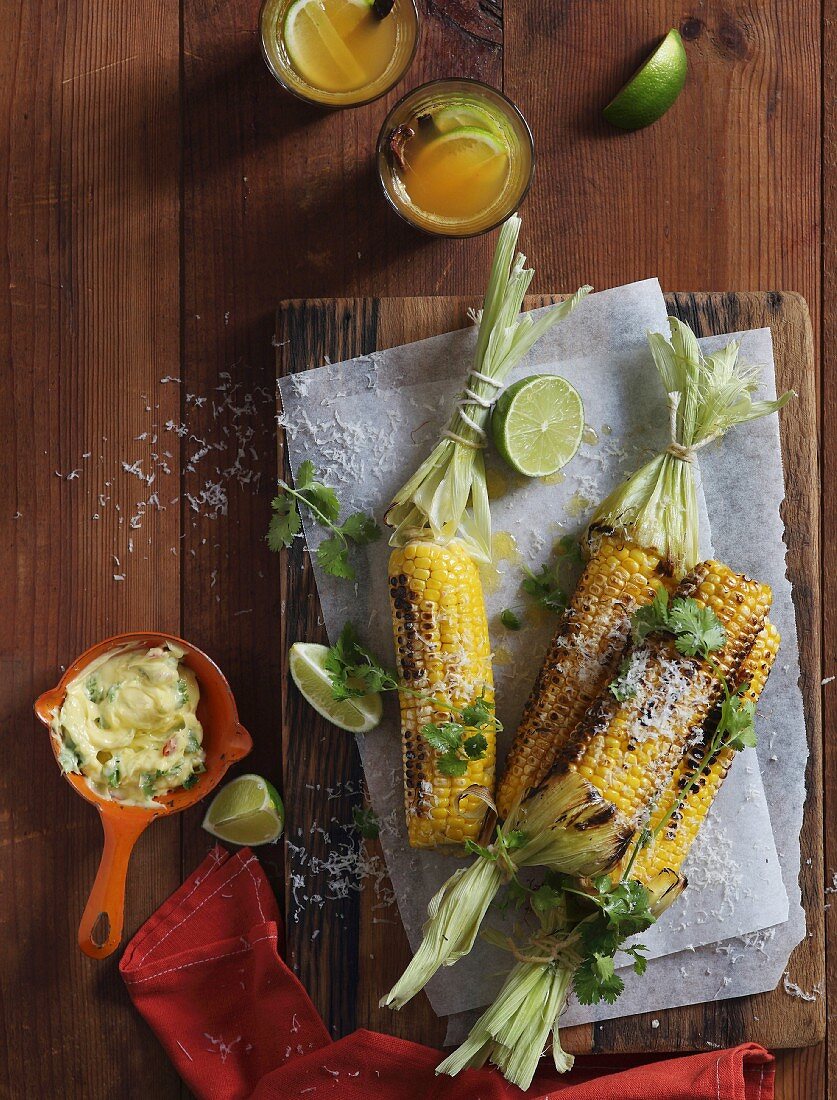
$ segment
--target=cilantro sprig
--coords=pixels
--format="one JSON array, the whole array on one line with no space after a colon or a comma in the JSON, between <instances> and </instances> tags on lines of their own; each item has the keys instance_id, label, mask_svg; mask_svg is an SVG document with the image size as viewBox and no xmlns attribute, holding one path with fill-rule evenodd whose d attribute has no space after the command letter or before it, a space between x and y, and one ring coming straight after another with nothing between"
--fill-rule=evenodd
<instances>
[{"instance_id":1,"label":"cilantro sprig","mask_svg":"<svg viewBox=\"0 0 837 1100\"><path fill-rule=\"evenodd\" d=\"M496 730L498 725L493 706L483 693L463 708L450 708L452 715L456 714L459 719L440 723L429 723L422 727L422 736L438 755L437 766L442 774L455 778L465 775L469 762L483 759L488 748L488 741L483 731L487 729L492 732ZM468 734L468 729L476 729L476 733Z\"/></svg>"},{"instance_id":2,"label":"cilantro sprig","mask_svg":"<svg viewBox=\"0 0 837 1100\"><path fill-rule=\"evenodd\" d=\"M659 587L652 602L636 610L631 619L631 636L635 645L641 645L650 634L663 633L673 636L677 650L687 656L700 656L707 660L710 653L722 648L726 641L725 629L711 608L704 607L691 598L676 596L670 601L665 588Z\"/></svg>"},{"instance_id":3,"label":"cilantro sprig","mask_svg":"<svg viewBox=\"0 0 837 1100\"><path fill-rule=\"evenodd\" d=\"M526 568L526 575L521 584L522 589L541 607L560 614L565 610L568 604L567 591L570 567L582 566L583 562L580 544L570 536L563 536L557 543L557 555L553 563L544 563L537 574Z\"/></svg>"},{"instance_id":4,"label":"cilantro sprig","mask_svg":"<svg viewBox=\"0 0 837 1100\"><path fill-rule=\"evenodd\" d=\"M369 693L395 690L399 687L395 676L379 664L373 654L361 644L352 623L346 623L336 643L329 650L324 663L331 680L333 697L338 701L361 697Z\"/></svg>"},{"instance_id":5,"label":"cilantro sprig","mask_svg":"<svg viewBox=\"0 0 837 1100\"><path fill-rule=\"evenodd\" d=\"M594 911L579 919L573 930L580 942L579 951L582 957L574 976L574 990L581 1004L593 1004L603 1001L613 1004L624 988L624 982L615 971L614 957L626 940L650 927L656 921L650 907L650 896L646 888L636 880L622 880L615 882L605 874L590 881L586 888L563 876L563 891L578 899L583 908ZM642 974L647 964L644 945L636 944L625 950L633 959L635 973Z\"/></svg>"},{"instance_id":6,"label":"cilantro sprig","mask_svg":"<svg viewBox=\"0 0 837 1100\"><path fill-rule=\"evenodd\" d=\"M303 528L298 505L306 506L320 525L332 533L318 545L316 552L317 561L326 573L343 579L354 580L357 572L349 560L349 545L363 546L377 540L382 532L372 517L362 512L352 513L343 523L339 523L340 505L335 490L317 479L314 464L306 459L298 469L295 488L280 479L278 495L272 501L273 513L267 535L268 546L275 551L288 548Z\"/></svg>"}]
</instances>

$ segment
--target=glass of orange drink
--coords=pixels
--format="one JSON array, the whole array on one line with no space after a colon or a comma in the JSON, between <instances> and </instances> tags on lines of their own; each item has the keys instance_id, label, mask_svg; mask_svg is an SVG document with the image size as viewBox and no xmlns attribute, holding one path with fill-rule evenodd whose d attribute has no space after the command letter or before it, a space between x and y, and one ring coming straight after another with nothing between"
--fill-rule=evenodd
<instances>
[{"instance_id":1,"label":"glass of orange drink","mask_svg":"<svg viewBox=\"0 0 837 1100\"><path fill-rule=\"evenodd\" d=\"M409 223L431 234L455 237L474 236L496 227L520 206L531 184L535 163L532 133L518 108L500 92L477 80L447 79L427 83L411 91L395 105L382 126L377 145L378 172L385 195L398 214Z\"/></svg>"},{"instance_id":2,"label":"glass of orange drink","mask_svg":"<svg viewBox=\"0 0 837 1100\"><path fill-rule=\"evenodd\" d=\"M289 91L309 102L327 107L357 106L368 103L386 93L400 80L412 62L418 42L419 20L415 0L264 0L260 18L262 51L268 68L279 83Z\"/></svg>"}]
</instances>

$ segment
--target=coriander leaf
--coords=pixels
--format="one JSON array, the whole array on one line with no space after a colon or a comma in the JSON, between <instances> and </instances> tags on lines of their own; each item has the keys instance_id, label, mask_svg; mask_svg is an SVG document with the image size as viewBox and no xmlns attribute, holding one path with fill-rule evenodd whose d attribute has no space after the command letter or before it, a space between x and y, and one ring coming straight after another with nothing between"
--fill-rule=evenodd
<instances>
[{"instance_id":1,"label":"coriander leaf","mask_svg":"<svg viewBox=\"0 0 837 1100\"><path fill-rule=\"evenodd\" d=\"M466 838L465 843L466 852L467 851L488 860L493 861L497 860L497 854L489 847L481 845L474 841L470 838Z\"/></svg>"},{"instance_id":2,"label":"coriander leaf","mask_svg":"<svg viewBox=\"0 0 837 1100\"><path fill-rule=\"evenodd\" d=\"M480 760L484 757L488 747L488 742L486 738L483 734L476 734L465 739L462 743L462 747L469 760Z\"/></svg>"},{"instance_id":3,"label":"coriander leaf","mask_svg":"<svg viewBox=\"0 0 837 1100\"><path fill-rule=\"evenodd\" d=\"M349 580L353 580L357 577L354 568L348 561L347 544L337 535L333 535L324 540L318 547L316 553L317 560L325 572L336 577Z\"/></svg>"},{"instance_id":4,"label":"coriander leaf","mask_svg":"<svg viewBox=\"0 0 837 1100\"><path fill-rule=\"evenodd\" d=\"M318 481L313 481L303 490L299 491L300 495L306 504L322 514L326 521L326 525L333 525L339 516L340 506L335 490ZM322 519L317 514L316 519L322 524Z\"/></svg>"},{"instance_id":5,"label":"coriander leaf","mask_svg":"<svg viewBox=\"0 0 837 1100\"><path fill-rule=\"evenodd\" d=\"M633 968L638 975L644 974L647 968L647 959L643 953L649 949L640 943L625 949L625 953L634 959Z\"/></svg>"},{"instance_id":6,"label":"coriander leaf","mask_svg":"<svg viewBox=\"0 0 837 1100\"><path fill-rule=\"evenodd\" d=\"M561 613L566 609L568 601L567 597L556 574L556 569L545 563L541 568L540 572L536 575L529 570L521 585L524 591L535 599L537 603L547 609Z\"/></svg>"},{"instance_id":7,"label":"coriander leaf","mask_svg":"<svg viewBox=\"0 0 837 1100\"><path fill-rule=\"evenodd\" d=\"M462 777L467 772L467 761L461 758L453 752L449 752L439 756L437 759L437 766L439 771L444 775L455 778Z\"/></svg>"},{"instance_id":8,"label":"coriander leaf","mask_svg":"<svg viewBox=\"0 0 837 1100\"><path fill-rule=\"evenodd\" d=\"M59 765L64 773L76 773L80 772L80 765L81 759L74 743L70 739L65 739L57 758Z\"/></svg>"},{"instance_id":9,"label":"coriander leaf","mask_svg":"<svg viewBox=\"0 0 837 1100\"><path fill-rule=\"evenodd\" d=\"M461 710L460 715L463 725L467 727L478 728L494 723L494 704L485 699L484 695L480 695Z\"/></svg>"},{"instance_id":10,"label":"coriander leaf","mask_svg":"<svg viewBox=\"0 0 837 1100\"><path fill-rule=\"evenodd\" d=\"M86 679L84 687L88 699L95 704L102 702L105 694L95 674L92 674Z\"/></svg>"},{"instance_id":11,"label":"coriander leaf","mask_svg":"<svg viewBox=\"0 0 837 1100\"><path fill-rule=\"evenodd\" d=\"M629 683L628 679L632 666L632 659L629 655L621 663L616 677L608 684L608 689L617 701L624 702L636 696L637 692L636 686Z\"/></svg>"},{"instance_id":12,"label":"coriander leaf","mask_svg":"<svg viewBox=\"0 0 837 1100\"><path fill-rule=\"evenodd\" d=\"M513 851L522 847L528 841L528 835L524 830L517 829L502 834L504 846L509 851Z\"/></svg>"},{"instance_id":13,"label":"coriander leaf","mask_svg":"<svg viewBox=\"0 0 837 1100\"><path fill-rule=\"evenodd\" d=\"M291 545L295 536L301 532L301 519L296 506L295 500L289 496L276 496L272 502L273 515L268 528L267 541L270 549L276 552Z\"/></svg>"},{"instance_id":14,"label":"coriander leaf","mask_svg":"<svg viewBox=\"0 0 837 1100\"><path fill-rule=\"evenodd\" d=\"M348 622L344 626L336 643L329 650L324 661L324 667L331 679L333 696L337 701L373 693L397 689L397 682L394 676L380 665L369 651L362 646L358 639L352 623Z\"/></svg>"},{"instance_id":15,"label":"coriander leaf","mask_svg":"<svg viewBox=\"0 0 837 1100\"><path fill-rule=\"evenodd\" d=\"M709 653L722 648L726 641L726 632L712 609L700 605L693 599L676 598L671 604L668 617L668 628L675 636L675 644L679 652L689 656L699 655L705 658Z\"/></svg>"},{"instance_id":16,"label":"coriander leaf","mask_svg":"<svg viewBox=\"0 0 837 1100\"><path fill-rule=\"evenodd\" d=\"M660 586L650 604L638 608L631 617L631 631L632 639L635 645L641 645L650 634L668 630L669 611L668 606L668 595L665 589Z\"/></svg>"},{"instance_id":17,"label":"coriander leaf","mask_svg":"<svg viewBox=\"0 0 837 1100\"><path fill-rule=\"evenodd\" d=\"M349 516L339 529L345 537L357 545L365 545L380 538L381 532L374 518L359 511Z\"/></svg>"},{"instance_id":18,"label":"coriander leaf","mask_svg":"<svg viewBox=\"0 0 837 1100\"><path fill-rule=\"evenodd\" d=\"M198 773L193 773L185 779L181 785L185 790L189 790L197 784L199 777Z\"/></svg>"},{"instance_id":19,"label":"coriander leaf","mask_svg":"<svg viewBox=\"0 0 837 1100\"><path fill-rule=\"evenodd\" d=\"M576 996L581 1004L596 1004L603 999L609 1004L614 1003L624 988L624 982L615 972L612 957L594 953L582 962L575 974L573 983Z\"/></svg>"},{"instance_id":20,"label":"coriander leaf","mask_svg":"<svg viewBox=\"0 0 837 1100\"><path fill-rule=\"evenodd\" d=\"M583 555L580 542L571 536L563 536L559 541L558 545L562 556L570 563L577 566L583 566L584 562Z\"/></svg>"},{"instance_id":21,"label":"coriander leaf","mask_svg":"<svg viewBox=\"0 0 837 1100\"><path fill-rule=\"evenodd\" d=\"M517 614L510 608L502 609L499 617L502 625L507 629L515 631L520 630L522 625L521 621Z\"/></svg>"},{"instance_id":22,"label":"coriander leaf","mask_svg":"<svg viewBox=\"0 0 837 1100\"><path fill-rule=\"evenodd\" d=\"M313 462L309 460L304 460L300 465L295 478L295 483L297 490L301 492L308 488L315 480L316 476L316 471Z\"/></svg>"},{"instance_id":23,"label":"coriander leaf","mask_svg":"<svg viewBox=\"0 0 837 1100\"><path fill-rule=\"evenodd\" d=\"M545 882L531 896L531 905L535 912L539 914L544 914L552 910L563 901L564 897L563 891L555 889Z\"/></svg>"},{"instance_id":24,"label":"coriander leaf","mask_svg":"<svg viewBox=\"0 0 837 1100\"><path fill-rule=\"evenodd\" d=\"M755 704L750 700L744 701L738 696L731 696L723 701L716 737L721 736L723 745L738 751L742 750L746 747L754 747L757 743L757 737L754 724L755 712Z\"/></svg>"},{"instance_id":25,"label":"coriander leaf","mask_svg":"<svg viewBox=\"0 0 837 1100\"><path fill-rule=\"evenodd\" d=\"M377 816L371 808L363 806L357 805L352 808L353 822L364 839L377 839L379 836L379 821Z\"/></svg>"},{"instance_id":26,"label":"coriander leaf","mask_svg":"<svg viewBox=\"0 0 837 1100\"><path fill-rule=\"evenodd\" d=\"M433 723L425 725L422 729L422 735L433 750L440 754L449 753L456 753L462 743L464 728L461 724L452 722L437 724Z\"/></svg>"}]
</instances>

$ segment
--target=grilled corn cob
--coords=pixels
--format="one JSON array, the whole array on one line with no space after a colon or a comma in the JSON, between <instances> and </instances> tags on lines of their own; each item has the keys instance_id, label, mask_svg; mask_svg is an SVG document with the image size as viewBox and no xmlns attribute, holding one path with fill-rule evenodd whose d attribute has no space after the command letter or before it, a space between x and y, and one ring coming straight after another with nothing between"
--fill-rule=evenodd
<instances>
[{"instance_id":1,"label":"grilled corn cob","mask_svg":"<svg viewBox=\"0 0 837 1100\"><path fill-rule=\"evenodd\" d=\"M737 574L721 563L710 561L700 564L678 587L677 596L694 599L699 607L712 609L726 632L724 643L708 660L679 653L672 638L653 635L630 653L634 692L622 702L606 691L577 727L558 759L551 775L513 816L516 827L526 831L529 818L541 819L550 805L573 798L596 808L595 816L585 821L583 833L570 827L552 838L550 865L562 870L580 845L591 846L591 830L601 830L605 847L612 848L614 832L621 837L621 849L610 865L617 863L648 807L664 787L689 744L696 739L722 692L722 681L736 669L764 625L771 598L770 588ZM590 875L601 870L592 866L575 872Z\"/></svg>"},{"instance_id":2,"label":"grilled corn cob","mask_svg":"<svg viewBox=\"0 0 837 1100\"><path fill-rule=\"evenodd\" d=\"M491 559L491 524L483 453L490 410L511 370L544 333L572 311L592 288L583 286L574 296L535 317L519 312L534 271L525 267L525 256L515 252L521 221L513 215L500 230L482 311L479 315L473 362L445 430L432 451L394 497L384 519L391 529L390 587L399 676L404 748L405 796L410 845L424 849L478 837L486 806L474 797L458 798L469 784L478 784L493 794L496 725L487 722L479 731L489 744L483 754L465 728L457 748L438 753L454 736L451 725L461 726L462 710L479 699L492 703L491 656L481 587L475 563ZM430 723L440 725L435 752L421 732Z\"/></svg>"},{"instance_id":3,"label":"grilled corn cob","mask_svg":"<svg viewBox=\"0 0 837 1100\"><path fill-rule=\"evenodd\" d=\"M557 1071L570 1071L574 1059L562 1049L558 1021L565 1007L582 954L573 940L574 925L566 920L566 907L559 904L548 918L545 930L536 936L524 957L520 955L493 1004L479 1018L465 1042L439 1066L438 1072L454 1075L468 1067L476 1068L491 1060L509 1080L525 1090L532 1081L543 1047L550 1046ZM639 851L629 869L620 865L612 874L617 880L627 871L647 888L649 909L655 920L678 898L687 885L680 869L728 771L736 750L727 747L703 762L716 732L721 710L718 706L705 723L702 739L684 755L649 821L652 830L664 825L652 843ZM777 629L767 621L735 674L735 686L744 700L757 704L776 656L780 639ZM672 805L682 796L682 804L671 814ZM699 770L698 781L682 794ZM497 936L495 941L502 947L505 937Z\"/></svg>"},{"instance_id":4,"label":"grilled corn cob","mask_svg":"<svg viewBox=\"0 0 837 1100\"><path fill-rule=\"evenodd\" d=\"M660 582L673 587L660 556L621 537L606 534L601 537L579 581L572 600L565 612L526 703L497 793L497 812L503 820L531 789L536 788L548 774L574 728L616 672L630 629L630 616L637 607L651 601Z\"/></svg>"},{"instance_id":5,"label":"grilled corn cob","mask_svg":"<svg viewBox=\"0 0 837 1100\"><path fill-rule=\"evenodd\" d=\"M439 844L455 844L478 835L485 807L474 797L459 798L466 787L474 783L492 789L494 780L495 732L489 726L481 730L489 744L481 760L469 760L466 773L458 778L439 771L437 755L420 732L429 723L445 722L480 695L493 703L493 684L487 620L478 568L465 548L455 541L444 546L416 539L391 552L389 581L398 676L410 692L400 692L406 810L409 840L412 847L431 848ZM477 731L466 729L465 737Z\"/></svg>"},{"instance_id":6,"label":"grilled corn cob","mask_svg":"<svg viewBox=\"0 0 837 1100\"><path fill-rule=\"evenodd\" d=\"M694 472L694 455L709 442L720 438L732 427L780 409L793 395L785 392L774 402L752 402L759 372L738 361L738 344L732 344L711 356L704 356L692 331L679 320L670 317L670 339L649 333L650 349L668 397L671 445L618 486L598 508L589 528L592 557L581 583L582 588L590 583L590 574L601 575L600 555L606 555L605 586L586 600L583 590L576 595L556 635L527 704L498 790L498 813L502 819L546 776L579 720L613 674L631 610L650 596L642 591L643 572L652 569L681 578L698 560L698 511ZM595 552L595 543L602 529L612 533ZM640 567L628 579L622 570L633 566L625 555ZM621 535L623 561L613 561Z\"/></svg>"},{"instance_id":7,"label":"grilled corn cob","mask_svg":"<svg viewBox=\"0 0 837 1100\"><path fill-rule=\"evenodd\" d=\"M695 785L689 790L680 806L672 813L672 807L701 764L717 727L719 714L717 710L707 722L702 739L690 748L678 766L650 819L649 826L653 834L663 821L667 822L651 844L639 851L631 869L631 876L647 885L664 870L679 871L728 772L737 751L729 747L722 749L705 762ZM775 660L780 642L779 631L768 620L758 635L751 649L741 663L735 677L735 688L742 691L742 699L757 704Z\"/></svg>"}]
</instances>

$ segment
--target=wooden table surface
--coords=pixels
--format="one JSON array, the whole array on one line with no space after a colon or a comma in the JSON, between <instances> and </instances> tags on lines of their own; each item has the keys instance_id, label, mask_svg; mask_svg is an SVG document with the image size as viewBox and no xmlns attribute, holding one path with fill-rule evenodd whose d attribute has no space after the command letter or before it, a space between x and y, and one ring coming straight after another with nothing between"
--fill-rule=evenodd
<instances>
[{"instance_id":1,"label":"wooden table surface","mask_svg":"<svg viewBox=\"0 0 837 1100\"><path fill-rule=\"evenodd\" d=\"M318 295L473 294L482 289L492 241L432 242L397 222L375 188L371 152L385 103L327 116L283 95L260 62L256 32L258 0L111 3L3 2L0 84L4 216L0 228L2 370L0 513L0 602L6 626L0 641L0 719L5 762L0 777L0 983L5 1047L0 1055L0 1091L4 1097L175 1097L184 1093L177 1076L128 1002L113 960L94 964L76 951L75 929L99 854L96 816L57 778L44 731L31 720L31 702L71 658L101 636L149 626L182 633L210 652L228 674L257 747L246 766L282 782L279 743L281 625L279 569L264 543L275 462L273 311L281 299ZM535 185L525 207L523 242L536 267L535 292L591 282L599 288L655 274L669 290L793 289L807 297L814 323L822 423L829 432L837 409L827 380L837 366L834 222L837 209L837 71L821 64L837 44L835 0L799 4L784 0L551 0L480 1L421 0L426 22L419 54L403 88L442 74L482 77L516 98L533 127L539 158ZM684 33L691 65L686 92L664 121L629 137L606 130L597 111L661 34L674 24ZM175 888L208 848L198 811L155 824L138 845L127 893L128 935ZM837 1095L837 1045L831 1031L825 1045L779 1055L778 1100ZM837 746L825 687L825 878L837 871ZM832 579L837 500L826 492L823 507L824 638L830 640L837 610ZM830 486L837 460L822 447L823 482ZM825 641L824 676L837 672L834 648ZM267 857L275 883L282 883L281 851ZM837 952L829 956L830 993L837 995Z\"/></svg>"}]
</instances>

